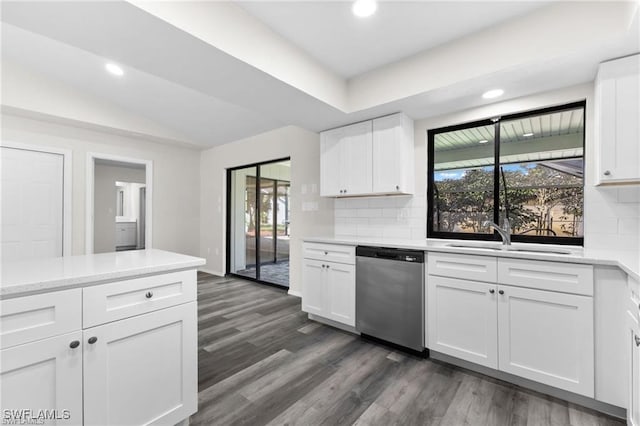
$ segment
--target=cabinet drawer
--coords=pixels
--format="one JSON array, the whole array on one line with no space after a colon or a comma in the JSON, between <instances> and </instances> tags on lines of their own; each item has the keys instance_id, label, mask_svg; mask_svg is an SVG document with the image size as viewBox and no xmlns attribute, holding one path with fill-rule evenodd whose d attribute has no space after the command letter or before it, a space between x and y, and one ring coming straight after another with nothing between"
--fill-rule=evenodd
<instances>
[{"instance_id":1,"label":"cabinet drawer","mask_svg":"<svg viewBox=\"0 0 640 426\"><path fill-rule=\"evenodd\" d=\"M427 256L427 274L432 275L454 278L468 279L476 281L495 282L497 277L496 270L496 258L494 257L440 253L429 253Z\"/></svg>"},{"instance_id":2,"label":"cabinet drawer","mask_svg":"<svg viewBox=\"0 0 640 426\"><path fill-rule=\"evenodd\" d=\"M502 284L508 284L516 286L593 296L593 265L588 265L515 259L498 259L498 282Z\"/></svg>"},{"instance_id":3,"label":"cabinet drawer","mask_svg":"<svg viewBox=\"0 0 640 426\"><path fill-rule=\"evenodd\" d=\"M81 329L82 292L81 288L4 300L0 300L0 348L6 348L70 332Z\"/></svg>"},{"instance_id":4,"label":"cabinet drawer","mask_svg":"<svg viewBox=\"0 0 640 426\"><path fill-rule=\"evenodd\" d=\"M304 258L311 259L348 264L355 264L355 246L319 243L304 243L303 246Z\"/></svg>"},{"instance_id":5,"label":"cabinet drawer","mask_svg":"<svg viewBox=\"0 0 640 426\"><path fill-rule=\"evenodd\" d=\"M196 300L196 270L191 270L158 275L100 285L83 289L83 327L85 328L153 311Z\"/></svg>"}]
</instances>

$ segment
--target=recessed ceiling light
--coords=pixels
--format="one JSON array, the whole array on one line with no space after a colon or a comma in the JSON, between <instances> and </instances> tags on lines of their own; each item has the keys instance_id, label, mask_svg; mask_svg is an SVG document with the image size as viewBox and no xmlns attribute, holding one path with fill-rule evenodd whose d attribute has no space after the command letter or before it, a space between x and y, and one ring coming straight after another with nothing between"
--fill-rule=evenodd
<instances>
[{"instance_id":1,"label":"recessed ceiling light","mask_svg":"<svg viewBox=\"0 0 640 426\"><path fill-rule=\"evenodd\" d=\"M112 63L107 63L105 66L106 70L110 73L117 76L121 76L125 73L124 72L122 68L116 64Z\"/></svg>"},{"instance_id":2,"label":"recessed ceiling light","mask_svg":"<svg viewBox=\"0 0 640 426\"><path fill-rule=\"evenodd\" d=\"M530 133L525 133L521 136L526 137L530 137L534 135L534 133L528 132Z\"/></svg>"},{"instance_id":3,"label":"recessed ceiling light","mask_svg":"<svg viewBox=\"0 0 640 426\"><path fill-rule=\"evenodd\" d=\"M478 143L483 144L488 143L488 140L484 139L486 140L482 140L478 141Z\"/></svg>"},{"instance_id":4,"label":"recessed ceiling light","mask_svg":"<svg viewBox=\"0 0 640 426\"><path fill-rule=\"evenodd\" d=\"M485 99L491 99L496 98L503 95L504 94L504 90L500 89L493 89L484 93L482 96Z\"/></svg>"},{"instance_id":5,"label":"recessed ceiling light","mask_svg":"<svg viewBox=\"0 0 640 426\"><path fill-rule=\"evenodd\" d=\"M368 17L372 15L376 12L377 8L377 4L376 0L356 0L353 4L352 11L356 17Z\"/></svg>"}]
</instances>

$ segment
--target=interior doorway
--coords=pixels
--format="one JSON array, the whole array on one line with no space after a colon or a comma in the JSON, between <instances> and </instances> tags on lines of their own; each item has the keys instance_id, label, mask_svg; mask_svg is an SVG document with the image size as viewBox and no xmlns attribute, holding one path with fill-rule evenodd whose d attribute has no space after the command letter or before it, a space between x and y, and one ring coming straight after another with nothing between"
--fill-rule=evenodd
<instances>
[{"instance_id":1,"label":"interior doorway","mask_svg":"<svg viewBox=\"0 0 640 426\"><path fill-rule=\"evenodd\" d=\"M227 192L228 196L227 209L227 272L236 275L266 283L289 288L289 246L291 226L290 215L290 194L291 164L289 158L229 169L227 173Z\"/></svg>"},{"instance_id":2,"label":"interior doorway","mask_svg":"<svg viewBox=\"0 0 640 426\"><path fill-rule=\"evenodd\" d=\"M90 154L87 169L87 226L86 253L100 253L131 250L139 250L151 247L151 205L152 173L150 161L96 154Z\"/></svg>"}]
</instances>

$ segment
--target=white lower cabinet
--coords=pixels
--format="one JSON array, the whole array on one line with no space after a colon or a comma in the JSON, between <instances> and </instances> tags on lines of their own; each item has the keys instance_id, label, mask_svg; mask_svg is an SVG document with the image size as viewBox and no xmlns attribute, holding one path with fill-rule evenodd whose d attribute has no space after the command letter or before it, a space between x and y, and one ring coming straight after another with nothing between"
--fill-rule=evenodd
<instances>
[{"instance_id":1,"label":"white lower cabinet","mask_svg":"<svg viewBox=\"0 0 640 426\"><path fill-rule=\"evenodd\" d=\"M335 263L327 263L325 268L326 286L328 294L327 301L327 314L328 318L350 326L355 326L355 265L350 265Z\"/></svg>"},{"instance_id":2,"label":"white lower cabinet","mask_svg":"<svg viewBox=\"0 0 640 426\"><path fill-rule=\"evenodd\" d=\"M82 351L82 331L69 333L16 346L0 351L0 405L3 410L3 420L9 416L19 424L25 424L20 422L29 418L49 418L44 424L63 425L79 425L83 424ZM8 414L5 410L11 410Z\"/></svg>"},{"instance_id":3,"label":"white lower cabinet","mask_svg":"<svg viewBox=\"0 0 640 426\"><path fill-rule=\"evenodd\" d=\"M197 349L195 345L186 345L182 342L197 341L197 322L195 301L159 311L83 330L84 346L84 383L85 425L162 424L176 424L197 410Z\"/></svg>"},{"instance_id":4,"label":"white lower cabinet","mask_svg":"<svg viewBox=\"0 0 640 426\"><path fill-rule=\"evenodd\" d=\"M327 298L327 290L325 284L324 266L327 262L317 261L319 260L303 259L303 285L302 310L311 314L323 316L326 314Z\"/></svg>"},{"instance_id":5,"label":"white lower cabinet","mask_svg":"<svg viewBox=\"0 0 640 426\"><path fill-rule=\"evenodd\" d=\"M0 403L3 418L16 424L25 424L28 419L49 419L45 424L75 425L148 425L152 424L175 425L197 411L197 333L196 270L147 276L143 278L91 286L83 288L3 300L0 309L8 311L0 315L0 330L7 338L0 352ZM83 330L82 314L83 310L85 319Z\"/></svg>"},{"instance_id":6,"label":"white lower cabinet","mask_svg":"<svg viewBox=\"0 0 640 426\"><path fill-rule=\"evenodd\" d=\"M498 365L498 336L496 326L497 321L496 298L496 285L459 279L430 276L428 280L427 326L430 343L430 349L495 369Z\"/></svg>"},{"instance_id":7,"label":"white lower cabinet","mask_svg":"<svg viewBox=\"0 0 640 426\"><path fill-rule=\"evenodd\" d=\"M594 397L594 373L593 298L591 297L500 285L498 289L498 312L499 370L589 397Z\"/></svg>"},{"instance_id":8,"label":"white lower cabinet","mask_svg":"<svg viewBox=\"0 0 640 426\"><path fill-rule=\"evenodd\" d=\"M627 410L627 423L631 426L640 426L640 325L638 321L638 316L629 310L627 313L628 319L628 339L627 348L629 363L628 405Z\"/></svg>"},{"instance_id":9,"label":"white lower cabinet","mask_svg":"<svg viewBox=\"0 0 640 426\"><path fill-rule=\"evenodd\" d=\"M547 289L557 280L569 277L573 288L592 295L593 271L582 271L579 277L567 273L573 265L551 262L537 262L518 267L527 274L520 287L515 274L509 275L510 285L500 284L500 272L497 279L489 275L482 275L488 282L459 278L460 271L477 266L477 256L456 256L456 264L460 267L448 269L433 266L450 262L450 254L429 254L427 285L427 336L429 349L461 359L592 398L595 394L594 338L594 309L592 296L528 288L534 285ZM532 282L529 272L534 267L543 272L545 282ZM496 258L487 257L489 263ZM498 258L498 265L504 260Z\"/></svg>"},{"instance_id":10,"label":"white lower cabinet","mask_svg":"<svg viewBox=\"0 0 640 426\"><path fill-rule=\"evenodd\" d=\"M355 326L355 265L344 264L310 259L303 259L303 283L302 310L311 314L317 315L350 326Z\"/></svg>"}]
</instances>

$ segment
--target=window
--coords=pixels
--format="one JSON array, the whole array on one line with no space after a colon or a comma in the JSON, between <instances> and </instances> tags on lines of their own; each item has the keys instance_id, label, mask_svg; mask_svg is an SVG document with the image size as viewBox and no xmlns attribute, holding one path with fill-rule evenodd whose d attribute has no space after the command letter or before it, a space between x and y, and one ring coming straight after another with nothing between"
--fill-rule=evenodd
<instances>
[{"instance_id":1,"label":"window","mask_svg":"<svg viewBox=\"0 0 640 426\"><path fill-rule=\"evenodd\" d=\"M487 240L500 240L499 236L490 226L484 226L485 220L503 224L505 215L509 218L513 241L579 245L583 243L584 132L585 102L572 104L439 129L428 130L428 202L427 237Z\"/></svg>"}]
</instances>

